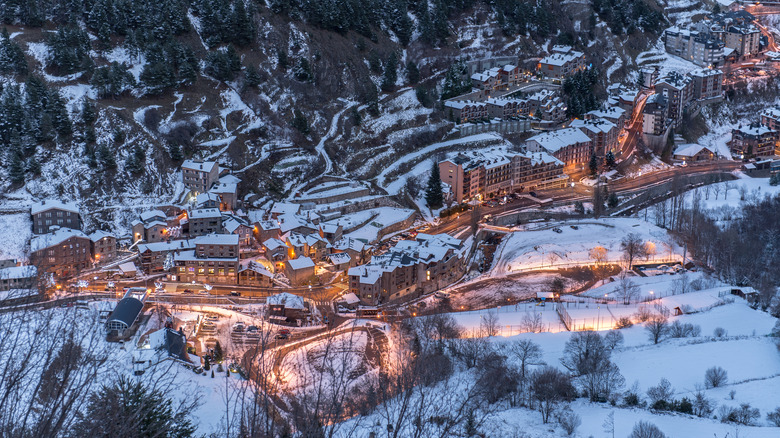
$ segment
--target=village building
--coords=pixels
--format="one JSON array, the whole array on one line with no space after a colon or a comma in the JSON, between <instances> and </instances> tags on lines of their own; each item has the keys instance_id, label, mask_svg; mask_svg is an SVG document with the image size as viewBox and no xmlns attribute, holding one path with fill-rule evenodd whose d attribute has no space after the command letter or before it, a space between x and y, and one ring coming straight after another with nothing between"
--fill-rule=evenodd
<instances>
[{"instance_id":1,"label":"village building","mask_svg":"<svg viewBox=\"0 0 780 438\"><path fill-rule=\"evenodd\" d=\"M239 236L239 241L242 247L249 247L254 245L254 227L250 225L247 221L239 217L230 215L226 217L222 224L224 233L231 234L235 234Z\"/></svg>"},{"instance_id":2,"label":"village building","mask_svg":"<svg viewBox=\"0 0 780 438\"><path fill-rule=\"evenodd\" d=\"M92 243L91 251L93 255L93 258L96 263L102 263L112 261L116 258L117 252L117 243L116 238L113 234L99 230L90 234L89 237Z\"/></svg>"},{"instance_id":3,"label":"village building","mask_svg":"<svg viewBox=\"0 0 780 438\"><path fill-rule=\"evenodd\" d=\"M159 242L137 245L141 269L147 274L166 272L175 266L173 256L183 251L195 250L195 243L191 240L175 240L168 242ZM167 261L168 268L166 268L166 259Z\"/></svg>"},{"instance_id":4,"label":"village building","mask_svg":"<svg viewBox=\"0 0 780 438\"><path fill-rule=\"evenodd\" d=\"M37 288L37 268L32 265L28 265L24 266L13 266L0 268L0 291L5 292L20 289L32 289Z\"/></svg>"},{"instance_id":5,"label":"village building","mask_svg":"<svg viewBox=\"0 0 780 438\"><path fill-rule=\"evenodd\" d=\"M343 237L333 244L332 253L347 253L350 257L350 262L351 266L355 266L359 264L365 263L367 255L367 247L365 242L351 237Z\"/></svg>"},{"instance_id":6,"label":"village building","mask_svg":"<svg viewBox=\"0 0 780 438\"><path fill-rule=\"evenodd\" d=\"M663 95L657 94L653 94L647 98L643 111L643 133L650 135L657 136L663 135L667 127L667 100Z\"/></svg>"},{"instance_id":7,"label":"village building","mask_svg":"<svg viewBox=\"0 0 780 438\"><path fill-rule=\"evenodd\" d=\"M73 276L92 265L91 241L87 235L80 231L67 228L59 228L53 227L50 233L34 236L30 243L30 256L31 264L36 265L41 273L52 273L59 277Z\"/></svg>"},{"instance_id":8,"label":"village building","mask_svg":"<svg viewBox=\"0 0 780 438\"><path fill-rule=\"evenodd\" d=\"M451 100L444 103L446 113L450 120L458 124L476 121L486 120L489 116L487 104L481 102L469 101Z\"/></svg>"},{"instance_id":9,"label":"village building","mask_svg":"<svg viewBox=\"0 0 780 438\"><path fill-rule=\"evenodd\" d=\"M715 159L716 157L712 150L704 146L696 144L683 144L678 146L673 153L673 158L687 163L703 161L710 161Z\"/></svg>"},{"instance_id":10,"label":"village building","mask_svg":"<svg viewBox=\"0 0 780 438\"><path fill-rule=\"evenodd\" d=\"M778 131L769 128L759 124L752 124L745 126L741 125L737 128L732 129L732 138L730 144L730 148L733 155L737 155L742 158L759 157L766 157L775 155L779 140Z\"/></svg>"},{"instance_id":11,"label":"village building","mask_svg":"<svg viewBox=\"0 0 780 438\"><path fill-rule=\"evenodd\" d=\"M724 75L721 70L716 69L702 68L687 73L693 80L693 93L692 98L696 100L718 100L723 98L723 83Z\"/></svg>"},{"instance_id":12,"label":"village building","mask_svg":"<svg viewBox=\"0 0 780 438\"><path fill-rule=\"evenodd\" d=\"M349 254L345 252L339 253L332 253L327 256L328 260L336 271L343 271L353 266L351 258Z\"/></svg>"},{"instance_id":13,"label":"village building","mask_svg":"<svg viewBox=\"0 0 780 438\"><path fill-rule=\"evenodd\" d=\"M492 118L502 118L517 117L529 114L529 104L527 100L523 99L514 99L492 98L485 100L488 116Z\"/></svg>"},{"instance_id":14,"label":"village building","mask_svg":"<svg viewBox=\"0 0 780 438\"><path fill-rule=\"evenodd\" d=\"M212 208L219 208L221 203L220 196L214 193L210 192L205 192L197 195L195 199L195 208L201 209Z\"/></svg>"},{"instance_id":15,"label":"village building","mask_svg":"<svg viewBox=\"0 0 780 438\"><path fill-rule=\"evenodd\" d=\"M222 211L233 211L237 209L238 195L237 183L226 183L220 181L211 188L209 192L219 197L220 201L219 205L217 207Z\"/></svg>"},{"instance_id":16,"label":"village building","mask_svg":"<svg viewBox=\"0 0 780 438\"><path fill-rule=\"evenodd\" d=\"M246 266L242 266L239 271L239 284L243 286L254 286L266 288L273 287L273 280L274 274L268 270L261 264L251 260Z\"/></svg>"},{"instance_id":17,"label":"village building","mask_svg":"<svg viewBox=\"0 0 780 438\"><path fill-rule=\"evenodd\" d=\"M611 106L606 108L589 111L584 116L584 120L602 119L606 120L616 125L620 130L624 127L627 120L627 111L619 106Z\"/></svg>"},{"instance_id":18,"label":"village building","mask_svg":"<svg viewBox=\"0 0 780 438\"><path fill-rule=\"evenodd\" d=\"M683 29L676 27L671 27L664 31L663 38L666 52L680 57L700 66L722 65L725 55L724 48L727 45L717 37L706 32L700 32L695 30Z\"/></svg>"},{"instance_id":19,"label":"village building","mask_svg":"<svg viewBox=\"0 0 780 438\"><path fill-rule=\"evenodd\" d=\"M579 120L579 119L572 121L570 127L579 129L591 139L593 153L598 156L604 156L610 151L614 153L618 148L618 141L620 132L620 128L607 120L598 118L598 119Z\"/></svg>"},{"instance_id":20,"label":"village building","mask_svg":"<svg viewBox=\"0 0 780 438\"><path fill-rule=\"evenodd\" d=\"M78 230L81 229L81 221L79 208L75 203L65 202L54 200L42 200L31 205L31 213L33 229L34 234L45 234L49 233L52 227L67 228Z\"/></svg>"},{"instance_id":21,"label":"village building","mask_svg":"<svg viewBox=\"0 0 780 438\"><path fill-rule=\"evenodd\" d=\"M284 264L289 258L290 249L285 242L279 239L273 238L272 239L268 239L262 243L266 259L267 259L274 264L275 273L283 270L285 265Z\"/></svg>"},{"instance_id":22,"label":"village building","mask_svg":"<svg viewBox=\"0 0 780 438\"><path fill-rule=\"evenodd\" d=\"M189 236L194 237L215 233L222 233L222 214L218 208L204 208L202 209L193 209L188 213Z\"/></svg>"},{"instance_id":23,"label":"village building","mask_svg":"<svg viewBox=\"0 0 780 438\"><path fill-rule=\"evenodd\" d=\"M268 317L269 321L282 324L298 325L299 327L306 319L309 314L308 305L302 297L284 292L279 294L273 295L267 298L268 312Z\"/></svg>"},{"instance_id":24,"label":"village building","mask_svg":"<svg viewBox=\"0 0 780 438\"><path fill-rule=\"evenodd\" d=\"M315 274L315 263L310 257L302 256L295 259L290 259L285 262L285 274L290 281L290 285L299 286L306 284L310 284Z\"/></svg>"},{"instance_id":25,"label":"village building","mask_svg":"<svg viewBox=\"0 0 780 438\"><path fill-rule=\"evenodd\" d=\"M546 152L563 162L567 166L583 165L588 162L593 153L592 139L578 128L565 128L547 132L529 138L525 143L526 149L530 152Z\"/></svg>"},{"instance_id":26,"label":"village building","mask_svg":"<svg viewBox=\"0 0 780 438\"><path fill-rule=\"evenodd\" d=\"M576 51L568 46L554 46L551 54L539 61L537 69L543 76L557 82L561 82L566 78L577 72L585 70L586 68L584 53Z\"/></svg>"},{"instance_id":27,"label":"village building","mask_svg":"<svg viewBox=\"0 0 780 438\"><path fill-rule=\"evenodd\" d=\"M354 293L363 304L376 305L392 301L405 296L414 296L440 289L459 277L461 270L460 264L461 260L460 255L461 241L448 235L436 235L418 234L416 241L404 240L400 241L385 254L373 256L370 263L348 269L349 285L349 293Z\"/></svg>"},{"instance_id":28,"label":"village building","mask_svg":"<svg viewBox=\"0 0 780 438\"><path fill-rule=\"evenodd\" d=\"M760 120L761 124L771 129L776 131L780 131L780 106L776 106L765 109L760 115Z\"/></svg>"},{"instance_id":29,"label":"village building","mask_svg":"<svg viewBox=\"0 0 780 438\"><path fill-rule=\"evenodd\" d=\"M142 337L139 343L139 347L133 351L133 370L136 375L142 374L148 369L153 366L169 360L186 364L191 364L192 362L187 352L187 346L186 337L183 332L172 329L173 328L165 327L147 334Z\"/></svg>"},{"instance_id":30,"label":"village building","mask_svg":"<svg viewBox=\"0 0 780 438\"><path fill-rule=\"evenodd\" d=\"M211 161L201 162L203 161L185 160L181 167L182 171L182 180L185 188L196 194L206 193L219 178L220 171L219 166L216 162Z\"/></svg>"},{"instance_id":31,"label":"village building","mask_svg":"<svg viewBox=\"0 0 780 438\"><path fill-rule=\"evenodd\" d=\"M142 241L149 243L164 241L170 238L168 230L169 226L167 215L160 210L153 210L142 213L139 218L131 223L133 238L133 242Z\"/></svg>"},{"instance_id":32,"label":"village building","mask_svg":"<svg viewBox=\"0 0 780 438\"><path fill-rule=\"evenodd\" d=\"M237 275L239 267L239 236L234 234L210 234L197 237L190 241L196 246L194 250L181 251L173 256L179 281L186 282L197 282L209 284L237 284L238 279Z\"/></svg>"}]
</instances>

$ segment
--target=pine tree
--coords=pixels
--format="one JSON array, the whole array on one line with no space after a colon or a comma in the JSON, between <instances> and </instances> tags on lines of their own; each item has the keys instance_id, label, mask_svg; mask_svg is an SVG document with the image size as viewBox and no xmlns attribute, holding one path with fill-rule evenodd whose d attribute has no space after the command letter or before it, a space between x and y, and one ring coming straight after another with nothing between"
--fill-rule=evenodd
<instances>
[{"instance_id":1,"label":"pine tree","mask_svg":"<svg viewBox=\"0 0 780 438\"><path fill-rule=\"evenodd\" d=\"M98 158L104 170L112 170L116 169L117 165L115 157L113 153L109 150L108 146L104 143L98 147Z\"/></svg>"},{"instance_id":2,"label":"pine tree","mask_svg":"<svg viewBox=\"0 0 780 438\"><path fill-rule=\"evenodd\" d=\"M589 163L589 167L591 175L595 175L598 171L598 159L595 154L591 156Z\"/></svg>"},{"instance_id":3,"label":"pine tree","mask_svg":"<svg viewBox=\"0 0 780 438\"><path fill-rule=\"evenodd\" d=\"M246 8L242 0L236 0L235 2L232 20L232 28L233 42L237 45L241 47L247 46L252 42L254 34L254 25L253 25L250 12Z\"/></svg>"},{"instance_id":4,"label":"pine tree","mask_svg":"<svg viewBox=\"0 0 780 438\"><path fill-rule=\"evenodd\" d=\"M34 155L32 155L28 161L26 171L30 174L37 177L41 175L41 168L40 164Z\"/></svg>"},{"instance_id":5,"label":"pine tree","mask_svg":"<svg viewBox=\"0 0 780 438\"><path fill-rule=\"evenodd\" d=\"M293 73L296 80L303 82L309 81L312 77L311 70L308 60L304 57L301 57Z\"/></svg>"},{"instance_id":6,"label":"pine tree","mask_svg":"<svg viewBox=\"0 0 780 438\"><path fill-rule=\"evenodd\" d=\"M168 147L168 150L171 160L175 162L179 162L183 160L183 158L181 150L179 146L175 143L170 143Z\"/></svg>"},{"instance_id":7,"label":"pine tree","mask_svg":"<svg viewBox=\"0 0 780 438\"><path fill-rule=\"evenodd\" d=\"M420 72L417 66L413 61L409 61L406 67L407 79L410 84L414 85L418 83L420 79Z\"/></svg>"},{"instance_id":8,"label":"pine tree","mask_svg":"<svg viewBox=\"0 0 780 438\"><path fill-rule=\"evenodd\" d=\"M211 371L211 378L215 378L215 374L213 368Z\"/></svg>"},{"instance_id":9,"label":"pine tree","mask_svg":"<svg viewBox=\"0 0 780 438\"><path fill-rule=\"evenodd\" d=\"M96 121L95 108L91 102L88 98L84 97L82 100L81 113L81 122L88 126L92 125Z\"/></svg>"},{"instance_id":10,"label":"pine tree","mask_svg":"<svg viewBox=\"0 0 780 438\"><path fill-rule=\"evenodd\" d=\"M246 69L245 74L245 83L247 87L256 88L258 87L261 81L260 75L257 70L253 65L249 65Z\"/></svg>"},{"instance_id":11,"label":"pine tree","mask_svg":"<svg viewBox=\"0 0 780 438\"><path fill-rule=\"evenodd\" d=\"M287 51L283 49L277 49L277 52L278 68L282 70L286 70L288 66L288 58Z\"/></svg>"},{"instance_id":12,"label":"pine tree","mask_svg":"<svg viewBox=\"0 0 780 438\"><path fill-rule=\"evenodd\" d=\"M9 178L13 184L23 184L25 180L25 172L24 161L21 154L19 150L14 148L14 149L9 150L10 159L8 161L8 174Z\"/></svg>"},{"instance_id":13,"label":"pine tree","mask_svg":"<svg viewBox=\"0 0 780 438\"><path fill-rule=\"evenodd\" d=\"M439 209L443 204L443 194L441 186L441 179L438 164L434 161L432 164L431 174L429 178L425 196L427 206L432 209Z\"/></svg>"},{"instance_id":14,"label":"pine tree","mask_svg":"<svg viewBox=\"0 0 780 438\"><path fill-rule=\"evenodd\" d=\"M217 362L221 362L223 358L223 351L221 345L219 341L217 341L214 348L214 360Z\"/></svg>"},{"instance_id":15,"label":"pine tree","mask_svg":"<svg viewBox=\"0 0 780 438\"><path fill-rule=\"evenodd\" d=\"M607 152L607 153L605 158L607 166L610 168L614 168L614 167L616 163L615 157L612 151Z\"/></svg>"},{"instance_id":16,"label":"pine tree","mask_svg":"<svg viewBox=\"0 0 780 438\"><path fill-rule=\"evenodd\" d=\"M297 107L294 111L294 115L293 119L291 123L292 127L296 129L304 135L307 135L309 132L309 127L308 120L305 116Z\"/></svg>"},{"instance_id":17,"label":"pine tree","mask_svg":"<svg viewBox=\"0 0 780 438\"><path fill-rule=\"evenodd\" d=\"M391 52L384 66L384 71L383 78L381 86L384 92L391 92L394 90L397 79L398 60L395 52Z\"/></svg>"}]
</instances>

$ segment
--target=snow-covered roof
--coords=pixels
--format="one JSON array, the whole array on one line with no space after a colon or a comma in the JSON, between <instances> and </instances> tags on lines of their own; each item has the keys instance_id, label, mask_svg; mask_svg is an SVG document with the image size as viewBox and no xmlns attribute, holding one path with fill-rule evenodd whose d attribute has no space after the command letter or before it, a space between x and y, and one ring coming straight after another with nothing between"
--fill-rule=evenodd
<instances>
[{"instance_id":1,"label":"snow-covered roof","mask_svg":"<svg viewBox=\"0 0 780 438\"><path fill-rule=\"evenodd\" d=\"M462 109L468 106L484 106L484 104L480 102L470 101L462 101L458 100L456 101L446 101L444 105L446 108Z\"/></svg>"},{"instance_id":2,"label":"snow-covered roof","mask_svg":"<svg viewBox=\"0 0 780 438\"><path fill-rule=\"evenodd\" d=\"M740 126L734 130L739 131L746 135L753 136L759 136L770 133L777 132L765 126L756 124L753 124L745 126Z\"/></svg>"},{"instance_id":3,"label":"snow-covered roof","mask_svg":"<svg viewBox=\"0 0 780 438\"><path fill-rule=\"evenodd\" d=\"M339 265L348 263L352 260L351 259L350 255L347 253L333 253L328 255L328 257L331 263L335 265Z\"/></svg>"},{"instance_id":4,"label":"snow-covered roof","mask_svg":"<svg viewBox=\"0 0 780 438\"><path fill-rule=\"evenodd\" d=\"M199 236L193 239L192 240L195 245L239 245L239 236L236 234L217 234L213 233L211 234Z\"/></svg>"},{"instance_id":5,"label":"snow-covered roof","mask_svg":"<svg viewBox=\"0 0 780 438\"><path fill-rule=\"evenodd\" d=\"M311 258L307 257L298 257L300 258L289 260L287 262L292 270L296 270L309 268L313 268L315 265Z\"/></svg>"},{"instance_id":6,"label":"snow-covered roof","mask_svg":"<svg viewBox=\"0 0 780 438\"><path fill-rule=\"evenodd\" d=\"M578 128L582 130L587 130L596 134L601 133L607 133L616 128L616 125L609 121L601 118L585 120L576 119L569 125L573 128Z\"/></svg>"},{"instance_id":7,"label":"snow-covered roof","mask_svg":"<svg viewBox=\"0 0 780 438\"><path fill-rule=\"evenodd\" d=\"M277 202L272 206L271 211L272 214L293 214L298 213L300 208L300 204L288 203Z\"/></svg>"},{"instance_id":8,"label":"snow-covered roof","mask_svg":"<svg viewBox=\"0 0 780 438\"><path fill-rule=\"evenodd\" d=\"M204 208L202 209L194 209L190 211L188 215L190 219L219 218L221 218L222 214L218 208Z\"/></svg>"},{"instance_id":9,"label":"snow-covered roof","mask_svg":"<svg viewBox=\"0 0 780 438\"><path fill-rule=\"evenodd\" d=\"M206 172L210 172L218 164L213 161L209 161L201 162L193 160L185 160L182 164L181 168Z\"/></svg>"},{"instance_id":10,"label":"snow-covered roof","mask_svg":"<svg viewBox=\"0 0 780 438\"><path fill-rule=\"evenodd\" d=\"M587 114L596 118L617 119L624 115L626 111L622 108L618 107L607 107L609 108L589 111Z\"/></svg>"},{"instance_id":11,"label":"snow-covered roof","mask_svg":"<svg viewBox=\"0 0 780 438\"><path fill-rule=\"evenodd\" d=\"M198 207L210 201L218 203L220 202L219 196L215 193L209 192L197 194L195 203Z\"/></svg>"},{"instance_id":12,"label":"snow-covered roof","mask_svg":"<svg viewBox=\"0 0 780 438\"><path fill-rule=\"evenodd\" d=\"M39 202L36 202L31 205L31 214L34 215L52 209L56 209L73 212L79 214L79 208L75 202L65 202L58 200L51 199L47 199Z\"/></svg>"},{"instance_id":13,"label":"snow-covered roof","mask_svg":"<svg viewBox=\"0 0 780 438\"><path fill-rule=\"evenodd\" d=\"M194 249L195 247L194 241L184 239L182 240L175 240L168 242L158 242L143 244L139 244L137 247L140 253L142 253L148 250L152 252L164 252L176 250L183 250Z\"/></svg>"},{"instance_id":14,"label":"snow-covered roof","mask_svg":"<svg viewBox=\"0 0 780 438\"><path fill-rule=\"evenodd\" d=\"M352 238L348 237L344 237L336 242L333 246L334 249L341 250L345 250L350 249L358 252L363 250L365 246L365 243L359 240Z\"/></svg>"},{"instance_id":15,"label":"snow-covered roof","mask_svg":"<svg viewBox=\"0 0 780 438\"><path fill-rule=\"evenodd\" d=\"M150 210L152 211L147 211L140 214L140 218L142 222L146 222L152 219L157 218L166 219L167 215L163 212L160 210Z\"/></svg>"},{"instance_id":16,"label":"snow-covered roof","mask_svg":"<svg viewBox=\"0 0 780 438\"><path fill-rule=\"evenodd\" d=\"M109 237L116 237L111 233L100 230L97 230L89 235L90 241L91 239L94 243L104 238Z\"/></svg>"},{"instance_id":17,"label":"snow-covered roof","mask_svg":"<svg viewBox=\"0 0 780 438\"><path fill-rule=\"evenodd\" d=\"M225 230L229 233L234 233L241 225L248 227L249 225L238 219L234 217L230 217L222 223Z\"/></svg>"},{"instance_id":18,"label":"snow-covered roof","mask_svg":"<svg viewBox=\"0 0 780 438\"><path fill-rule=\"evenodd\" d=\"M284 247L284 248L288 248L285 242L279 239L274 238L270 238L263 242L263 246L265 246L267 250L272 251L276 249Z\"/></svg>"},{"instance_id":19,"label":"snow-covered roof","mask_svg":"<svg viewBox=\"0 0 780 438\"><path fill-rule=\"evenodd\" d=\"M266 303L269 305L281 305L288 309L298 309L303 310L305 307L303 298L297 295L294 295L286 292L282 292L282 293L270 296L267 298Z\"/></svg>"},{"instance_id":20,"label":"snow-covered roof","mask_svg":"<svg viewBox=\"0 0 780 438\"><path fill-rule=\"evenodd\" d=\"M249 264L240 268L239 273L248 270L252 271L270 278L273 278L274 274L267 270L264 266L259 263L255 262L250 262Z\"/></svg>"},{"instance_id":21,"label":"snow-covered roof","mask_svg":"<svg viewBox=\"0 0 780 438\"><path fill-rule=\"evenodd\" d=\"M61 243L72 237L77 237L87 239L89 239L88 236L81 231L68 228L60 228L50 233L41 235L37 235L33 237L30 244L32 253Z\"/></svg>"},{"instance_id":22,"label":"snow-covered roof","mask_svg":"<svg viewBox=\"0 0 780 438\"><path fill-rule=\"evenodd\" d=\"M134 273L138 270L133 262L126 262L119 265L118 264L118 268L121 272L126 273Z\"/></svg>"},{"instance_id":23,"label":"snow-covered roof","mask_svg":"<svg viewBox=\"0 0 780 438\"><path fill-rule=\"evenodd\" d=\"M24 266L14 266L0 269L0 280L20 279L25 278L31 278L37 276L37 267L30 265Z\"/></svg>"},{"instance_id":24,"label":"snow-covered roof","mask_svg":"<svg viewBox=\"0 0 780 438\"><path fill-rule=\"evenodd\" d=\"M776 120L780 120L780 107L776 106L774 107L766 108L765 110L761 112L761 116Z\"/></svg>"},{"instance_id":25,"label":"snow-covered roof","mask_svg":"<svg viewBox=\"0 0 780 438\"><path fill-rule=\"evenodd\" d=\"M241 179L231 174L226 174L228 175L221 176L218 181L221 184L237 184L241 182Z\"/></svg>"},{"instance_id":26,"label":"snow-covered roof","mask_svg":"<svg viewBox=\"0 0 780 438\"><path fill-rule=\"evenodd\" d=\"M706 147L698 144L682 144L674 151L673 156L679 156L692 157L696 155L702 151L702 150L706 150L707 152L712 153L712 151Z\"/></svg>"},{"instance_id":27,"label":"snow-covered roof","mask_svg":"<svg viewBox=\"0 0 780 438\"><path fill-rule=\"evenodd\" d=\"M554 53L544 58L539 62L542 64L560 66L562 66L579 58L583 56L582 52L572 51L568 53Z\"/></svg>"},{"instance_id":28,"label":"snow-covered roof","mask_svg":"<svg viewBox=\"0 0 780 438\"><path fill-rule=\"evenodd\" d=\"M691 76L704 77L723 75L723 73L721 70L708 68L701 68L689 72L688 74Z\"/></svg>"},{"instance_id":29,"label":"snow-covered roof","mask_svg":"<svg viewBox=\"0 0 780 438\"><path fill-rule=\"evenodd\" d=\"M219 182L221 183L216 184L211 188L210 192L217 194L229 193L233 194L237 193L237 183L223 183Z\"/></svg>"},{"instance_id":30,"label":"snow-covered roof","mask_svg":"<svg viewBox=\"0 0 780 438\"><path fill-rule=\"evenodd\" d=\"M350 276L358 276L361 284L375 284L381 277L384 271L381 267L372 265L363 265L361 266L353 267L348 270L347 273Z\"/></svg>"},{"instance_id":31,"label":"snow-covered roof","mask_svg":"<svg viewBox=\"0 0 780 438\"><path fill-rule=\"evenodd\" d=\"M195 254L195 250L186 250L188 251L183 251L174 255L174 261L188 261L209 262L211 261L216 262L222 262L229 261L233 262L238 261L238 257L199 257Z\"/></svg>"},{"instance_id":32,"label":"snow-covered roof","mask_svg":"<svg viewBox=\"0 0 780 438\"><path fill-rule=\"evenodd\" d=\"M342 301L343 301L350 305L358 303L360 301L356 294L355 294L351 292L346 294L342 297Z\"/></svg>"},{"instance_id":33,"label":"snow-covered roof","mask_svg":"<svg viewBox=\"0 0 780 438\"><path fill-rule=\"evenodd\" d=\"M563 148L580 143L587 143L592 140L581 130L575 127L551 131L534 136L528 139L527 141L533 141L537 143L543 148L549 152L554 153Z\"/></svg>"}]
</instances>

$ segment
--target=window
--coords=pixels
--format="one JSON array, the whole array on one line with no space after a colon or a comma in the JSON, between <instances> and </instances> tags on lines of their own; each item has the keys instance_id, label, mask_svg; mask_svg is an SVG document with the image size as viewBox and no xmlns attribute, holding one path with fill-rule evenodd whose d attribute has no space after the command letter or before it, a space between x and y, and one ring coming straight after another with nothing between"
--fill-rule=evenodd
<instances>
[{"instance_id":1,"label":"window","mask_svg":"<svg viewBox=\"0 0 780 438\"><path fill-rule=\"evenodd\" d=\"M198 270L198 274L204 274L205 272L205 268L199 268Z\"/></svg>"}]
</instances>

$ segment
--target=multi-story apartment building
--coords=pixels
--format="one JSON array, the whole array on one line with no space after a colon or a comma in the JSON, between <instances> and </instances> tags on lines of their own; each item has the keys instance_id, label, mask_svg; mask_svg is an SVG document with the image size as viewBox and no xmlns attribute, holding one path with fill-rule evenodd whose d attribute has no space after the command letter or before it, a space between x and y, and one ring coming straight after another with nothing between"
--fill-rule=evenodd
<instances>
[{"instance_id":1,"label":"multi-story apartment building","mask_svg":"<svg viewBox=\"0 0 780 438\"><path fill-rule=\"evenodd\" d=\"M461 273L461 241L445 234L433 235L419 234L415 241L407 240L400 241L385 254L373 256L369 264L353 267L348 270L349 284L349 291L357 296L364 304L375 305L394 300L408 295L425 293L440 289L458 278Z\"/></svg>"},{"instance_id":2,"label":"multi-story apartment building","mask_svg":"<svg viewBox=\"0 0 780 438\"><path fill-rule=\"evenodd\" d=\"M578 128L565 128L563 129L546 132L532 137L527 140L525 144L526 148L529 152L546 152L565 163L566 166L583 165L588 162L593 153L593 144L591 138Z\"/></svg>"},{"instance_id":3,"label":"multi-story apartment building","mask_svg":"<svg viewBox=\"0 0 780 438\"><path fill-rule=\"evenodd\" d=\"M239 265L239 236L234 234L208 234L190 240L195 246L194 250L182 251L175 255L176 274L179 281L188 282L192 281L210 284L237 284Z\"/></svg>"},{"instance_id":4,"label":"multi-story apartment building","mask_svg":"<svg viewBox=\"0 0 780 438\"><path fill-rule=\"evenodd\" d=\"M91 240L81 231L68 228L59 228L53 227L50 233L34 236L30 242L31 252L30 259L32 264L38 267L40 273L51 273L58 277L64 277L73 276L92 265Z\"/></svg>"},{"instance_id":5,"label":"multi-story apartment building","mask_svg":"<svg viewBox=\"0 0 780 438\"><path fill-rule=\"evenodd\" d=\"M609 121L616 125L620 130L624 127L628 117L630 116L625 109L618 106L611 106L604 109L599 109L590 111L584 115L584 119L588 120L595 119L604 119Z\"/></svg>"},{"instance_id":6,"label":"multi-story apartment building","mask_svg":"<svg viewBox=\"0 0 780 438\"><path fill-rule=\"evenodd\" d=\"M597 119L580 120L578 119L573 121L570 126L581 130L585 135L591 139L593 155L604 156L610 151L615 152L618 147L618 141L620 130L616 125L604 119L596 118Z\"/></svg>"},{"instance_id":7,"label":"multi-story apartment building","mask_svg":"<svg viewBox=\"0 0 780 438\"><path fill-rule=\"evenodd\" d=\"M658 136L663 135L667 127L667 100L662 94L653 94L647 98L643 111L643 133L649 135Z\"/></svg>"},{"instance_id":8,"label":"multi-story apartment building","mask_svg":"<svg viewBox=\"0 0 780 438\"><path fill-rule=\"evenodd\" d=\"M690 61L700 66L722 65L724 59L724 42L707 32L702 32L694 30L682 29L673 27L665 30L663 37L667 53L675 55Z\"/></svg>"},{"instance_id":9,"label":"multi-story apartment building","mask_svg":"<svg viewBox=\"0 0 780 438\"><path fill-rule=\"evenodd\" d=\"M556 81L562 81L567 77L575 73L586 69L584 53L572 50L572 48L567 46L554 46L551 54L542 59L538 64L537 69L543 76Z\"/></svg>"},{"instance_id":10,"label":"multi-story apartment building","mask_svg":"<svg viewBox=\"0 0 780 438\"><path fill-rule=\"evenodd\" d=\"M188 215L189 235L192 237L200 236L213 233L218 233L222 232L222 214L218 208L204 208L202 209L194 209L190 211Z\"/></svg>"},{"instance_id":11,"label":"multi-story apartment building","mask_svg":"<svg viewBox=\"0 0 780 438\"><path fill-rule=\"evenodd\" d=\"M101 263L115 260L117 253L117 245L116 238L113 234L99 230L90 234L89 237L92 243L91 252L96 263Z\"/></svg>"},{"instance_id":12,"label":"multi-story apartment building","mask_svg":"<svg viewBox=\"0 0 780 438\"><path fill-rule=\"evenodd\" d=\"M568 179L563 173L564 163L545 152L526 153L516 152L508 152L502 149L497 149L485 152L465 152L439 163L441 180L450 186L450 192L455 201L459 203L474 199L506 195L514 191L565 185Z\"/></svg>"},{"instance_id":13,"label":"multi-story apartment building","mask_svg":"<svg viewBox=\"0 0 780 438\"><path fill-rule=\"evenodd\" d=\"M488 113L486 104L481 102L469 101L446 101L444 104L447 115L451 120L459 124L488 118Z\"/></svg>"},{"instance_id":14,"label":"multi-story apartment building","mask_svg":"<svg viewBox=\"0 0 780 438\"><path fill-rule=\"evenodd\" d=\"M170 237L168 233L168 229L169 225L167 215L163 212L159 210L153 210L142 213L138 219L132 222L133 242L142 240L148 243L158 242L166 240Z\"/></svg>"},{"instance_id":15,"label":"multi-story apartment building","mask_svg":"<svg viewBox=\"0 0 780 438\"><path fill-rule=\"evenodd\" d=\"M776 106L769 108L765 109L760 115L760 120L761 124L771 129L776 131L780 131L780 107Z\"/></svg>"},{"instance_id":16,"label":"multi-story apartment building","mask_svg":"<svg viewBox=\"0 0 780 438\"><path fill-rule=\"evenodd\" d=\"M778 131L769 128L758 124L753 124L746 126L740 126L732 130L732 139L730 145L732 154L745 158L754 157L765 157L774 155L778 144Z\"/></svg>"},{"instance_id":17,"label":"multi-story apartment building","mask_svg":"<svg viewBox=\"0 0 780 438\"><path fill-rule=\"evenodd\" d=\"M78 206L74 203L64 202L56 200L43 200L32 204L31 211L33 230L34 234L44 234L49 233L51 227L68 228L79 230L81 228L80 213Z\"/></svg>"},{"instance_id":18,"label":"multi-story apartment building","mask_svg":"<svg viewBox=\"0 0 780 438\"><path fill-rule=\"evenodd\" d=\"M527 100L523 99L511 99L489 98L485 102L489 116L495 118L502 118L526 115L529 113L529 104Z\"/></svg>"},{"instance_id":19,"label":"multi-story apartment building","mask_svg":"<svg viewBox=\"0 0 780 438\"><path fill-rule=\"evenodd\" d=\"M186 160L182 165L182 178L185 188L197 194L207 192L211 187L219 178L219 165L215 162L202 162L190 160Z\"/></svg>"},{"instance_id":20,"label":"multi-story apartment building","mask_svg":"<svg viewBox=\"0 0 780 438\"><path fill-rule=\"evenodd\" d=\"M721 70L715 69L704 68L689 72L688 75L693 79L692 92L692 99L697 100L708 100L723 98L723 81L724 75Z\"/></svg>"},{"instance_id":21,"label":"multi-story apartment building","mask_svg":"<svg viewBox=\"0 0 780 438\"><path fill-rule=\"evenodd\" d=\"M676 128L681 123L686 109L694 94L693 79L689 76L673 71L658 80L655 85L655 93L664 96L667 104L667 116L670 120L668 121Z\"/></svg>"},{"instance_id":22,"label":"multi-story apartment building","mask_svg":"<svg viewBox=\"0 0 780 438\"><path fill-rule=\"evenodd\" d=\"M761 33L758 28L751 24L744 24L740 25L734 25L728 26L723 34L724 38L725 47L734 49L735 53L741 57L748 57L757 55L759 52L759 45Z\"/></svg>"}]
</instances>

